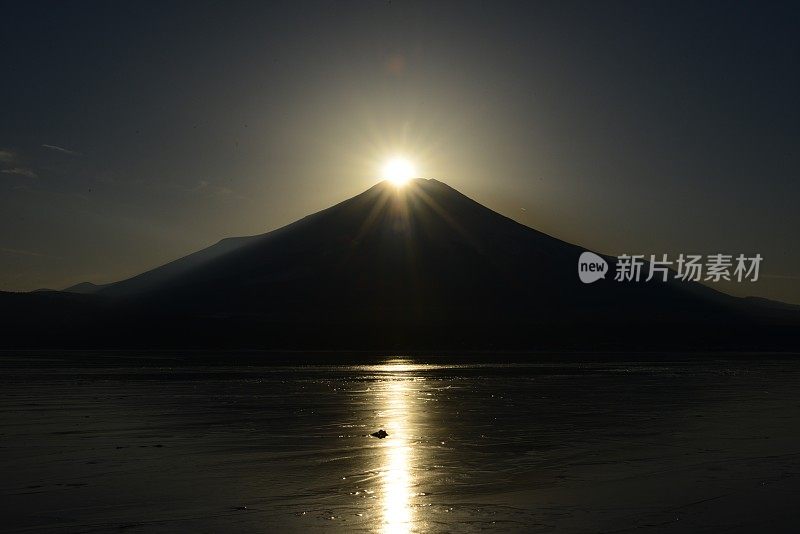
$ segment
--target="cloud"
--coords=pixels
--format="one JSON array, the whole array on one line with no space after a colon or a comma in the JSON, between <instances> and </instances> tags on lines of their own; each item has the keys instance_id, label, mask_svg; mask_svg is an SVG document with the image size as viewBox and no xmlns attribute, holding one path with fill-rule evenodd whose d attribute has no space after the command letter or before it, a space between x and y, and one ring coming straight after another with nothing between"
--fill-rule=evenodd
<instances>
[{"instance_id":1,"label":"cloud","mask_svg":"<svg viewBox=\"0 0 800 534\"><path fill-rule=\"evenodd\" d=\"M12 150L6 149L0 149L0 162L12 162L15 158L15 154Z\"/></svg>"},{"instance_id":2,"label":"cloud","mask_svg":"<svg viewBox=\"0 0 800 534\"><path fill-rule=\"evenodd\" d=\"M210 183L206 180L202 180L197 183L196 187L189 190L195 192L200 192L212 195L230 195L233 191L227 187L217 186Z\"/></svg>"},{"instance_id":3,"label":"cloud","mask_svg":"<svg viewBox=\"0 0 800 534\"><path fill-rule=\"evenodd\" d=\"M4 248L0 247L0 253L18 256L43 257L49 257L48 255L28 250L20 249Z\"/></svg>"},{"instance_id":4,"label":"cloud","mask_svg":"<svg viewBox=\"0 0 800 534\"><path fill-rule=\"evenodd\" d=\"M765 274L761 275L762 278L781 279L796 280L800 279L800 275L794 275L774 274Z\"/></svg>"},{"instance_id":5,"label":"cloud","mask_svg":"<svg viewBox=\"0 0 800 534\"><path fill-rule=\"evenodd\" d=\"M32 169L19 167L15 167L13 168L0 170L0 173L15 175L17 175L29 178L38 178L38 176Z\"/></svg>"},{"instance_id":6,"label":"cloud","mask_svg":"<svg viewBox=\"0 0 800 534\"><path fill-rule=\"evenodd\" d=\"M201 197L227 197L235 199L242 199L246 198L237 194L233 189L223 186L218 186L207 180L200 180L192 185L186 185L178 183L159 183L151 184L150 187L167 189L190 195L195 195Z\"/></svg>"},{"instance_id":7,"label":"cloud","mask_svg":"<svg viewBox=\"0 0 800 534\"><path fill-rule=\"evenodd\" d=\"M79 153L71 150L55 145L46 144L42 144L41 146L48 149L62 153L70 155L82 155Z\"/></svg>"}]
</instances>

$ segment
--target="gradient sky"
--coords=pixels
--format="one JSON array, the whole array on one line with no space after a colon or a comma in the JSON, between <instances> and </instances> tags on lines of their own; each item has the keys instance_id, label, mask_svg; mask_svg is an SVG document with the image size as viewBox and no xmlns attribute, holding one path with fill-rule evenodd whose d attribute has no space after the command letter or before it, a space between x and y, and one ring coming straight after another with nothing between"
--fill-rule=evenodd
<instances>
[{"instance_id":1,"label":"gradient sky","mask_svg":"<svg viewBox=\"0 0 800 534\"><path fill-rule=\"evenodd\" d=\"M606 253L760 253L764 258L761 282L724 287L735 294L754 294L800 303L800 29L798 4L662 2L292 2L268 4L225 2L29 2L4 2L0 24L3 75L0 88L0 290L58 289L80 281L109 282L133 275L231 236L263 233L361 192L378 180L381 161L398 152L416 160L421 176L438 178L493 209L554 236Z\"/></svg>"}]
</instances>

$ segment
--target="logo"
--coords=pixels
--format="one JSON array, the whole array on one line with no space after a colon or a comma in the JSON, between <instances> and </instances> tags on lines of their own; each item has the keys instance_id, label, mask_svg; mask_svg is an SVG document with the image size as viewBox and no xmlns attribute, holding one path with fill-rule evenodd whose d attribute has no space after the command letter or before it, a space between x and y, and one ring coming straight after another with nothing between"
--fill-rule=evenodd
<instances>
[{"instance_id":1,"label":"logo","mask_svg":"<svg viewBox=\"0 0 800 534\"><path fill-rule=\"evenodd\" d=\"M581 281L586 284L592 283L602 278L604 278L608 271L608 264L603 258L593 252L585 251L580 256L578 262L578 274Z\"/></svg>"},{"instance_id":2,"label":"logo","mask_svg":"<svg viewBox=\"0 0 800 534\"><path fill-rule=\"evenodd\" d=\"M670 279L685 282L729 282L758 281L763 257L758 253L752 256L717 253L705 255L680 253L675 260L670 260L667 254L656 255L651 253L648 262L643 254L633 255L623 254L616 257L614 280L618 282L648 282L655 280L667 283ZM580 256L578 262L578 274L581 281L587 285L607 276L609 269L608 263L600 256L585 250Z\"/></svg>"}]
</instances>

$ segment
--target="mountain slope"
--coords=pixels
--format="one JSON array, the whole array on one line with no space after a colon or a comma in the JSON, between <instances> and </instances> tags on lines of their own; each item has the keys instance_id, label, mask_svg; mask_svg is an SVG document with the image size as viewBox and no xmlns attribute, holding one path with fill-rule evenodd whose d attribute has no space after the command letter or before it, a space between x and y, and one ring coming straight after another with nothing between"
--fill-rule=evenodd
<instances>
[{"instance_id":1,"label":"mountain slope","mask_svg":"<svg viewBox=\"0 0 800 534\"><path fill-rule=\"evenodd\" d=\"M610 301L628 310L649 301L674 306L687 298L696 306L696 292L711 302L726 298L706 288L643 284L630 290L607 280L588 287L576 278L576 260L582 249L514 222L469 199L440 181L419 179L400 190L384 182L358 196L274 232L233 241L226 239L213 247L99 291L101 295L132 298L172 309L217 315L273 318L325 316L333 311L340 317L398 320L451 320L455 317L465 318L551 314L555 310L574 312Z\"/></svg>"},{"instance_id":2,"label":"mountain slope","mask_svg":"<svg viewBox=\"0 0 800 534\"><path fill-rule=\"evenodd\" d=\"M193 346L249 346L283 348L389 348L507 347L511 348L628 346L661 347L677 341L682 346L732 346L758 345L765 336L781 340L793 334L798 314L762 308L695 283L618 283L609 278L586 286L576 277L577 261L582 249L522 225L484 207L439 181L418 179L399 190L385 181L357 196L277 230L262 235L224 240L213 246L127 280L106 286L90 296L104 310L100 318L83 299L77 317L86 317L83 328L89 326L108 343ZM607 258L613 271L614 258Z\"/></svg>"}]
</instances>

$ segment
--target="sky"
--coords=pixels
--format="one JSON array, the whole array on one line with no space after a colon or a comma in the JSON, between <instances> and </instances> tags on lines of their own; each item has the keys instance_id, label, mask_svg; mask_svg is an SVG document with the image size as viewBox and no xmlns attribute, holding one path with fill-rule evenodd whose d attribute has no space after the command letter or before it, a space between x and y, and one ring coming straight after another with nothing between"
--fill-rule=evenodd
<instances>
[{"instance_id":1,"label":"sky","mask_svg":"<svg viewBox=\"0 0 800 534\"><path fill-rule=\"evenodd\" d=\"M59 289L81 281L104 283L129 277L232 236L264 233L357 194L379 181L382 162L399 153L413 160L421 177L438 178L501 214L564 240L607 254L762 254L761 280L718 287L730 292L800 303L800 98L800 6L763 2L209 2L25 2L3 2L0 41L3 58L0 90L0 290Z\"/></svg>"}]
</instances>

